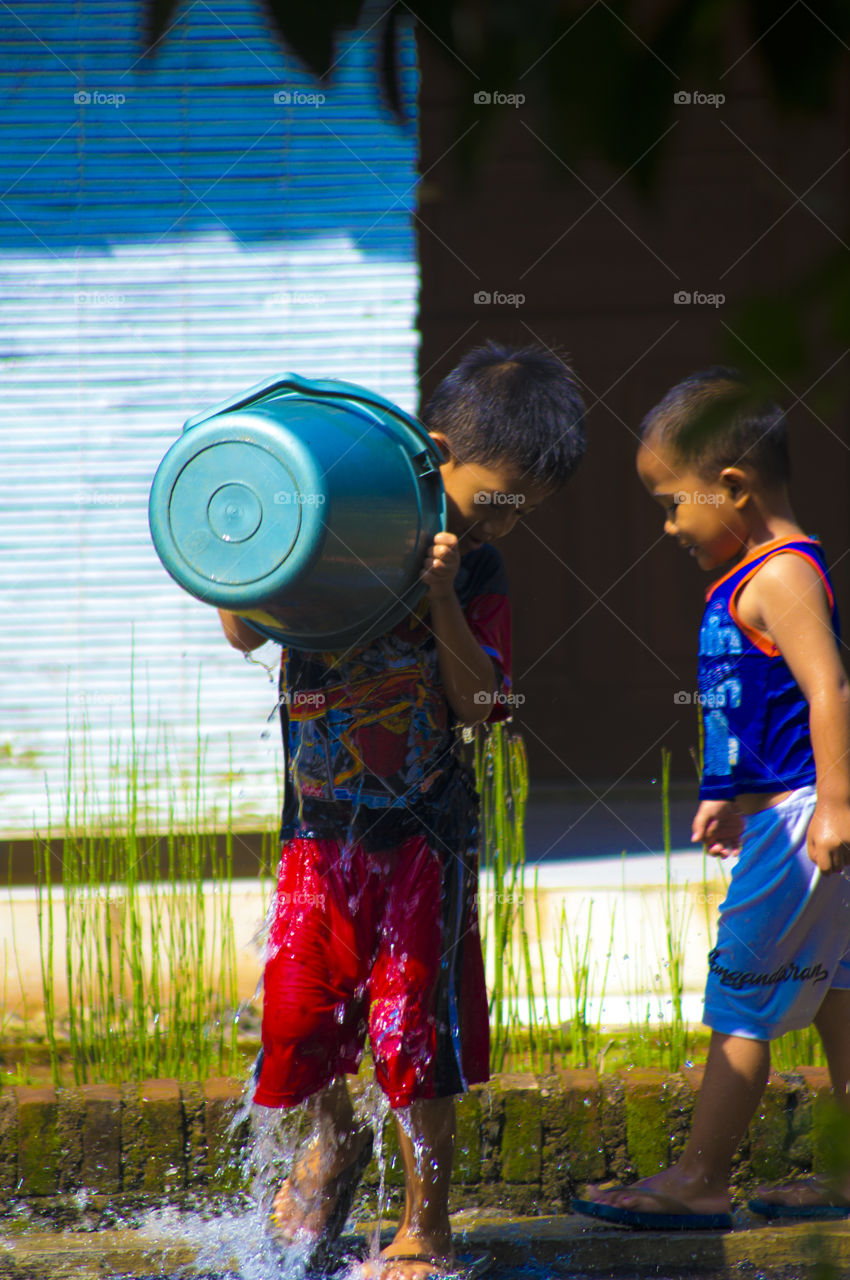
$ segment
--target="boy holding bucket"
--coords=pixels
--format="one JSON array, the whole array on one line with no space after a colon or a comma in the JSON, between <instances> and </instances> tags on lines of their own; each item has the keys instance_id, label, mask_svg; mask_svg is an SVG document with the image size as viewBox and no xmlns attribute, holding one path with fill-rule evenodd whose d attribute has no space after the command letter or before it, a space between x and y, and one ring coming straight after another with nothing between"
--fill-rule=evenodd
<instances>
[{"instance_id":1,"label":"boy holding bucket","mask_svg":"<svg viewBox=\"0 0 850 1280\"><path fill-rule=\"evenodd\" d=\"M824 1045L836 1103L850 1112L850 880L840 872L850 863L850 692L840 656L834 596L820 543L804 534L789 504L787 427L780 407L759 402L736 374L720 368L689 377L669 391L644 422L636 467L647 490L664 510L664 527L704 570L718 574L708 590L699 640L699 687L705 733L702 779L692 835L716 856L739 855L719 917L716 945L710 954L703 1020L712 1032L705 1073L686 1146L676 1164L629 1187L590 1188L587 1200L572 1202L578 1212L636 1228L669 1229L731 1228L729 1187L732 1159L762 1098L770 1067L770 1042L789 1030L815 1025ZM767 1217L820 1218L850 1216L850 1178L847 1170L762 1191L749 1208Z\"/></svg>"},{"instance_id":2,"label":"boy holding bucket","mask_svg":"<svg viewBox=\"0 0 850 1280\"><path fill-rule=\"evenodd\" d=\"M470 772L455 753L456 728L505 715L510 691L510 613L501 559L490 544L565 483L584 453L583 402L570 368L544 348L511 349L490 343L469 353L438 387L421 416L444 458L441 471L448 507L448 529L434 537L421 574L428 589L419 607L385 635L339 655L282 650L281 704L288 775L277 898L264 979L263 1048L254 1102L269 1107L292 1107L308 1099L318 1134L275 1198L275 1221L284 1240L306 1243L315 1264L342 1231L358 1180L372 1155L373 1131L356 1123L344 1075L357 1071L368 1030L377 1079L394 1110L405 1175L406 1205L395 1237L378 1261L362 1269L385 1280L426 1280L451 1274L454 1261L447 1203L454 1151L454 1095L489 1077L489 1023L477 918L476 797ZM229 643L245 652L265 642L242 618L220 610Z\"/></svg>"}]
</instances>

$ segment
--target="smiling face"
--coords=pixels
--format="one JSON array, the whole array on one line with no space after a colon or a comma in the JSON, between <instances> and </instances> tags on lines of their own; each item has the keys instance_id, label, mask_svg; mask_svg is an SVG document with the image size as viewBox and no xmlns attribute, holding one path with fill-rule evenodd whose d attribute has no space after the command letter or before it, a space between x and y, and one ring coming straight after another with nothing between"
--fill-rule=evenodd
<instances>
[{"instance_id":1,"label":"smiling face","mask_svg":"<svg viewBox=\"0 0 850 1280\"><path fill-rule=\"evenodd\" d=\"M749 528L739 509L746 498L738 481L740 474L735 468L725 468L713 484L679 460L671 448L655 435L645 439L637 453L637 471L647 490L665 511L664 530L694 557L703 570L714 570L732 560L747 548Z\"/></svg>"},{"instance_id":2,"label":"smiling face","mask_svg":"<svg viewBox=\"0 0 850 1280\"><path fill-rule=\"evenodd\" d=\"M447 499L448 515L448 530L458 537L461 554L476 550L485 542L491 542L509 533L518 520L536 508L552 492L523 478L512 463L481 464L461 462L450 455L440 468ZM443 438L435 436L445 449Z\"/></svg>"}]
</instances>

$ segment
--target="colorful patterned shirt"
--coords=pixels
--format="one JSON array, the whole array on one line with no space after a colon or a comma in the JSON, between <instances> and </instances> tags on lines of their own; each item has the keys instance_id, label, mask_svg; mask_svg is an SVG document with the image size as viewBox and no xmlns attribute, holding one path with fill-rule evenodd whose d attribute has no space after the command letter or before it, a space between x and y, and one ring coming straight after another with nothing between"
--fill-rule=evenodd
<instances>
[{"instance_id":1,"label":"colorful patterned shirt","mask_svg":"<svg viewBox=\"0 0 850 1280\"><path fill-rule=\"evenodd\" d=\"M310 652L285 647L281 654L280 705L287 771L281 838L308 833L360 841L372 848L393 846L411 834L423 834L437 846L468 847L475 834L476 798L469 771L458 756L456 725L440 677L436 642L430 626L427 594L416 609L388 632L362 646L338 653ZM504 567L496 550L487 544L463 557L454 586L472 634L495 664L493 720L507 715L505 697L510 687L510 611Z\"/></svg>"}]
</instances>

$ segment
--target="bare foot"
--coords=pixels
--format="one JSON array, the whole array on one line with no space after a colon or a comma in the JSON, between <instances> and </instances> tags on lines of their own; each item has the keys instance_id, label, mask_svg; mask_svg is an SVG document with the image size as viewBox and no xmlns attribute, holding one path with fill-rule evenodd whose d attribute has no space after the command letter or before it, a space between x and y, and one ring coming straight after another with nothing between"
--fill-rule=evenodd
<instances>
[{"instance_id":1,"label":"bare foot","mask_svg":"<svg viewBox=\"0 0 850 1280\"><path fill-rule=\"evenodd\" d=\"M390 1254L385 1249L378 1258L368 1259L348 1275L347 1280L442 1280L453 1272L454 1264L453 1259L436 1257L424 1252L414 1252L403 1254Z\"/></svg>"},{"instance_id":2,"label":"bare foot","mask_svg":"<svg viewBox=\"0 0 850 1280\"><path fill-rule=\"evenodd\" d=\"M705 1179L686 1179L675 1166L628 1186L620 1186L604 1189L597 1186L588 1186L585 1198L591 1201L645 1213L673 1213L724 1214L730 1212L730 1199L728 1190L706 1189Z\"/></svg>"},{"instance_id":3,"label":"bare foot","mask_svg":"<svg viewBox=\"0 0 850 1280\"><path fill-rule=\"evenodd\" d=\"M416 1233L400 1228L392 1242L375 1258L367 1259L350 1273L345 1280L439 1280L452 1273L455 1265L454 1252L449 1228L438 1236L428 1236L420 1232Z\"/></svg>"},{"instance_id":4,"label":"bare foot","mask_svg":"<svg viewBox=\"0 0 850 1280\"><path fill-rule=\"evenodd\" d=\"M347 1133L337 1144L313 1142L295 1166L289 1178L284 1181L273 1201L273 1220L279 1236L290 1244L320 1240L336 1208L342 1185L368 1144L371 1145L371 1130L364 1128Z\"/></svg>"}]
</instances>

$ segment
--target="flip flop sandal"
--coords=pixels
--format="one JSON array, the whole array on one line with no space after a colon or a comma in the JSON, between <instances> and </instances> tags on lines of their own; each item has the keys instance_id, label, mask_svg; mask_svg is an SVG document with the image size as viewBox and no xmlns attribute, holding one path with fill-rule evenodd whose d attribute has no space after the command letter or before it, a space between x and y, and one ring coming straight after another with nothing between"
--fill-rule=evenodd
<instances>
[{"instance_id":1,"label":"flip flop sandal","mask_svg":"<svg viewBox=\"0 0 850 1280\"><path fill-rule=\"evenodd\" d=\"M659 1205L659 1211L640 1211L602 1202L574 1199L570 1202L572 1211L578 1214L637 1229L667 1231L677 1231L730 1230L734 1224L730 1213L717 1213L709 1214L692 1212L674 1198L646 1190L636 1189L635 1193L655 1199Z\"/></svg>"},{"instance_id":2,"label":"flip flop sandal","mask_svg":"<svg viewBox=\"0 0 850 1280\"><path fill-rule=\"evenodd\" d=\"M836 1195L821 1178L807 1178L781 1185L775 1189L781 1191L799 1188L810 1188L820 1191L826 1196L834 1195L834 1202L827 1201L820 1204L784 1204L756 1197L748 1201L750 1211L769 1220L810 1221L842 1220L850 1217L850 1203L843 1197Z\"/></svg>"},{"instance_id":3,"label":"flip flop sandal","mask_svg":"<svg viewBox=\"0 0 850 1280\"><path fill-rule=\"evenodd\" d=\"M309 1275L321 1275L326 1273L335 1256L334 1246L342 1233L351 1208L356 1190L372 1157L374 1142L374 1132L370 1129L365 1143L355 1159L331 1180L334 1185L334 1204L322 1230L310 1245L304 1263L305 1272ZM294 1241L286 1236L285 1231L273 1212L271 1216L272 1232L286 1249L293 1246Z\"/></svg>"}]
</instances>

